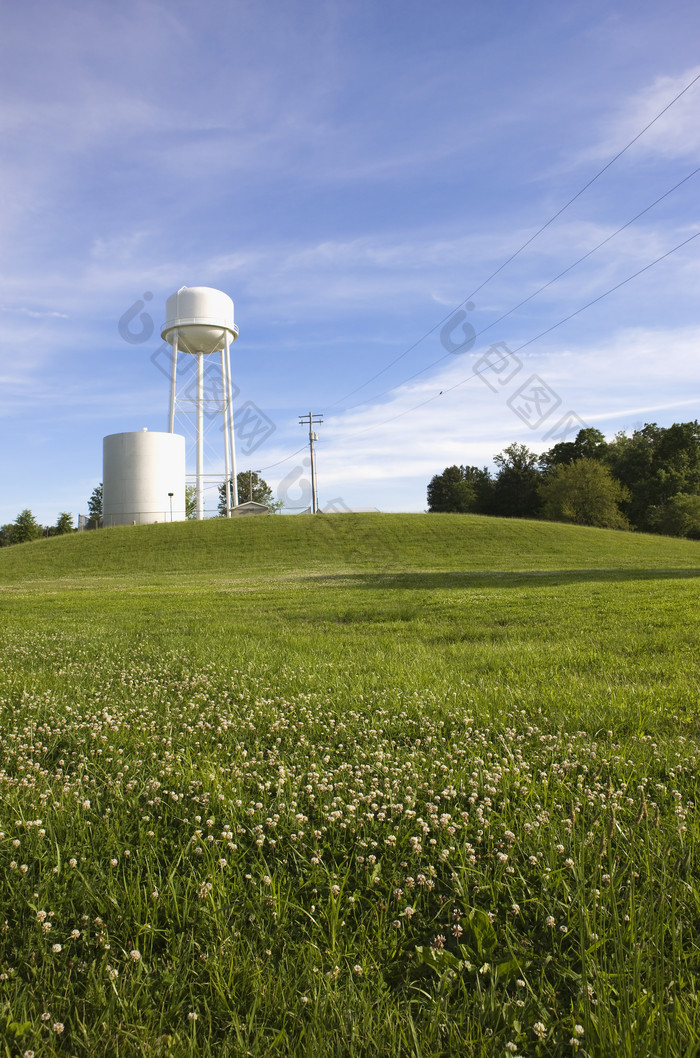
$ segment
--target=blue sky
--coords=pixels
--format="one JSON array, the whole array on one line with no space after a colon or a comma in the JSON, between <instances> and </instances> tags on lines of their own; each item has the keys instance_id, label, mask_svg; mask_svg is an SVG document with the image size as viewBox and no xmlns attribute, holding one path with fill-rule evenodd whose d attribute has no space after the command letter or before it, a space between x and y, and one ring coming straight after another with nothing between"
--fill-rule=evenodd
<instances>
[{"instance_id":1,"label":"blue sky","mask_svg":"<svg viewBox=\"0 0 700 1058\"><path fill-rule=\"evenodd\" d=\"M515 439L540 452L554 443L546 435L568 415L611 436L618 430L696 419L700 374L700 238L517 353L520 346L699 232L700 146L700 80L508 266L482 284L699 74L700 8L694 3L457 2L453 0L309 0L183 3L27 2L4 11L0 71L0 239L0 421L2 461L1 523L29 506L42 523L53 524L59 511L82 512L102 473L102 436L126 430L167 428L168 386L158 353L166 297L183 284L215 286L231 295L241 336L232 349L238 408L259 409L272 428L259 448L239 437L239 469L258 469L290 507L309 502L304 451L288 459L305 441L297 417L311 410L324 416L317 453L320 503L423 511L429 478L452 463L484 465ZM146 342L125 342L118 324L146 291L154 296L141 307L156 329ZM687 177L686 183L520 309L495 322ZM479 333L472 348L448 352L463 341L460 326L441 341L441 327L472 296L465 322ZM212 474L221 469L214 426L207 461Z\"/></svg>"}]
</instances>

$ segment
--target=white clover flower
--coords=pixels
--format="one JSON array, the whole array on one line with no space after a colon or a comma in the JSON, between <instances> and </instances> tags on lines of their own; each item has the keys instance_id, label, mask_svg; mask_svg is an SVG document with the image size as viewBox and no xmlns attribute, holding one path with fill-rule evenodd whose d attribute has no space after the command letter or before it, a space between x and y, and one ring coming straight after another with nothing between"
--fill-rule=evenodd
<instances>
[{"instance_id":1,"label":"white clover flower","mask_svg":"<svg viewBox=\"0 0 700 1058\"><path fill-rule=\"evenodd\" d=\"M546 920L546 925L550 928L554 928L555 924L555 920L553 916L548 916Z\"/></svg>"},{"instance_id":2,"label":"white clover flower","mask_svg":"<svg viewBox=\"0 0 700 1058\"><path fill-rule=\"evenodd\" d=\"M52 952L56 954L60 953L62 950L62 946L60 943L56 943L52 945Z\"/></svg>"},{"instance_id":3,"label":"white clover flower","mask_svg":"<svg viewBox=\"0 0 700 1058\"><path fill-rule=\"evenodd\" d=\"M59 1022L55 1022L52 1026L53 1033L59 1034L63 1033L64 1029L64 1024Z\"/></svg>"},{"instance_id":4,"label":"white clover flower","mask_svg":"<svg viewBox=\"0 0 700 1058\"><path fill-rule=\"evenodd\" d=\"M141 953L135 949L130 951L130 959L134 962L139 962L141 959Z\"/></svg>"}]
</instances>

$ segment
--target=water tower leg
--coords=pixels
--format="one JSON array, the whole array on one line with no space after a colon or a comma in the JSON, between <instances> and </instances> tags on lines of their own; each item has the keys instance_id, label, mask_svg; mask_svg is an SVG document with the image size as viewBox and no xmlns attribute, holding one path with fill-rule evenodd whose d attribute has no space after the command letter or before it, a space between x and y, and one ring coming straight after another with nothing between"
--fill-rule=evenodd
<instances>
[{"instance_id":1,"label":"water tower leg","mask_svg":"<svg viewBox=\"0 0 700 1058\"><path fill-rule=\"evenodd\" d=\"M225 334L226 387L227 386L229 425L230 460L231 468L231 477L233 484L232 507L238 506L238 493L235 448L234 418L230 355L230 337L228 331Z\"/></svg>"},{"instance_id":2,"label":"water tower leg","mask_svg":"<svg viewBox=\"0 0 700 1058\"><path fill-rule=\"evenodd\" d=\"M223 397L222 402L222 409L224 428L225 470L225 487L226 517L231 518L231 489L230 448L229 431L230 421L229 417L228 386L228 382L226 369L225 350L221 350L221 370Z\"/></svg>"},{"instance_id":3,"label":"water tower leg","mask_svg":"<svg viewBox=\"0 0 700 1058\"><path fill-rule=\"evenodd\" d=\"M197 508L197 519L202 521L204 507L203 484L204 467L203 462L204 433L203 412L203 355L196 355L197 382L196 397L196 457L197 461L196 476Z\"/></svg>"},{"instance_id":4,"label":"water tower leg","mask_svg":"<svg viewBox=\"0 0 700 1058\"><path fill-rule=\"evenodd\" d=\"M175 331L172 344L171 379L169 422L169 432L174 434L174 423L176 396L177 352L178 354L178 338L177 331Z\"/></svg>"}]
</instances>

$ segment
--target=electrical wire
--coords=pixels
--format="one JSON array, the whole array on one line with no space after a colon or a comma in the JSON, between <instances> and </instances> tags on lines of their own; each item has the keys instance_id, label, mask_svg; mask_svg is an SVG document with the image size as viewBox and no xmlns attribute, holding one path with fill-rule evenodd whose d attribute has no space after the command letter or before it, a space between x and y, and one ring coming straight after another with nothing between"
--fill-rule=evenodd
<instances>
[{"instance_id":1,"label":"electrical wire","mask_svg":"<svg viewBox=\"0 0 700 1058\"><path fill-rule=\"evenodd\" d=\"M332 403L329 407L334 408L378 378L410 353L447 321L510 264L548 228L579 198L660 119L700 78L699 73L649 122L563 205L465 298L415 342L367 380ZM699 166L629 221L548 282L479 332L477 338L530 301L581 263L669 195L699 171ZM635 278L697 237L697 233L660 257L566 317L527 341L513 352L518 352L570 320ZM368 429L376 429L420 408L477 376L473 373L455 385ZM348 411L375 400L410 381L440 363L452 354L447 353L381 394L344 410ZM305 445L274 463L261 468L259 472L267 471L283 464L306 449ZM352 436L366 432L362 429Z\"/></svg>"},{"instance_id":2,"label":"electrical wire","mask_svg":"<svg viewBox=\"0 0 700 1058\"><path fill-rule=\"evenodd\" d=\"M298 449L282 459L274 463L258 469L259 474L264 471L268 470L280 465L285 462L286 462L306 449L306 443Z\"/></svg>"},{"instance_id":3,"label":"electrical wire","mask_svg":"<svg viewBox=\"0 0 700 1058\"><path fill-rule=\"evenodd\" d=\"M474 341L536 297L563 277L609 242L666 198L700 171L699 165L679 181L672 187L582 256L517 304L483 328L474 335ZM432 369L455 354L447 352L406 378L384 391L343 410L347 412L378 400L392 391Z\"/></svg>"},{"instance_id":4,"label":"electrical wire","mask_svg":"<svg viewBox=\"0 0 700 1058\"><path fill-rule=\"evenodd\" d=\"M619 151L574 195L477 287L445 316L402 353L359 386L345 394L328 407L334 408L379 377L410 353L428 337L451 318L457 310L467 303L526 249L580 197L662 117L700 78L699 73L631 140Z\"/></svg>"},{"instance_id":5,"label":"electrical wire","mask_svg":"<svg viewBox=\"0 0 700 1058\"><path fill-rule=\"evenodd\" d=\"M665 253L557 322L521 344L517 349L508 351L512 354L517 354L527 347L572 319L650 269L700 236L700 230ZM479 376L479 372L473 371L468 376L411 407L387 419L360 430L351 433L349 437L355 437L364 433L376 430L434 401ZM503 355L500 359L507 358Z\"/></svg>"}]
</instances>

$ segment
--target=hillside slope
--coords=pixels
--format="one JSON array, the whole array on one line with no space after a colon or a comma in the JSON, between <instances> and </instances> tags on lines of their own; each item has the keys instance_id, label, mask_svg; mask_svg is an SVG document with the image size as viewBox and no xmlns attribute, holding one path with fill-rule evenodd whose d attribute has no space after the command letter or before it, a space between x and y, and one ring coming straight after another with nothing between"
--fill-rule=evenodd
<instances>
[{"instance_id":1,"label":"hillside slope","mask_svg":"<svg viewBox=\"0 0 700 1058\"><path fill-rule=\"evenodd\" d=\"M117 528L43 540L0 550L0 585L44 584L54 580L93 581L116 576L140 583L153 583L177 577L213 577L234 580L255 575L375 571L512 571L598 569L700 569L700 542L535 521L490 518L472 515L403 514L337 514L318 516L247 518Z\"/></svg>"}]
</instances>

